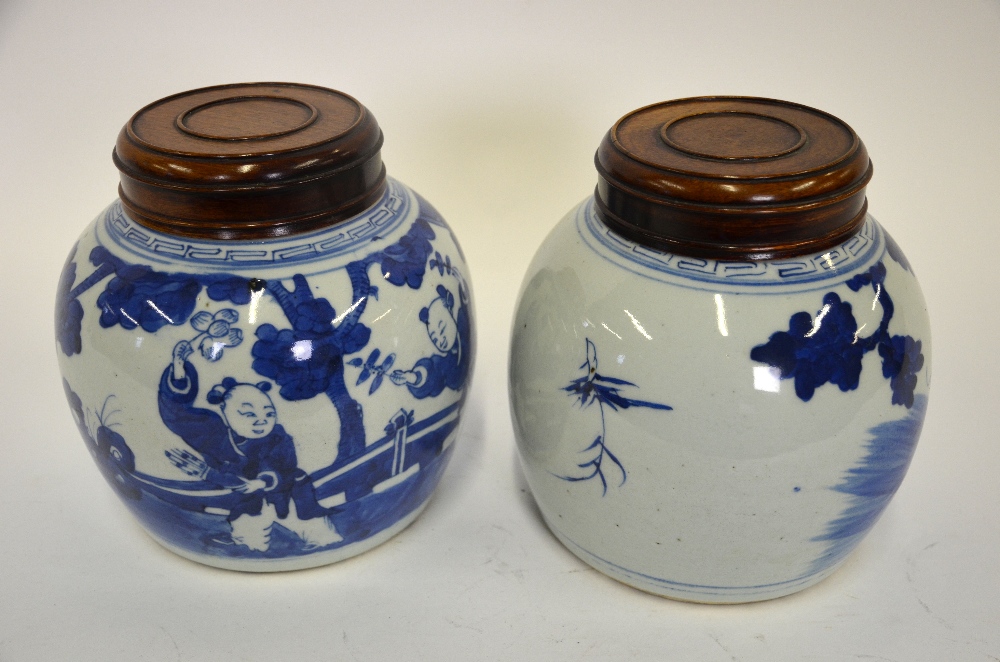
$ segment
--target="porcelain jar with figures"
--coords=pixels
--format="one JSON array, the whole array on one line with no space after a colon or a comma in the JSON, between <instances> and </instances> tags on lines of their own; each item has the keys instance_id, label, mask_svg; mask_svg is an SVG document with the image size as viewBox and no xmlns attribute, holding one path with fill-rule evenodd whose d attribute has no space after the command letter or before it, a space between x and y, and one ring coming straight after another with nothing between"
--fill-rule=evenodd
<instances>
[{"instance_id":1,"label":"porcelain jar with figures","mask_svg":"<svg viewBox=\"0 0 1000 662\"><path fill-rule=\"evenodd\" d=\"M122 129L113 156L121 174L120 196L82 233L63 270L56 302L57 349L67 398L83 439L101 472L146 530L164 546L188 558L214 566L247 571L286 570L320 565L353 556L386 540L411 522L426 504L451 456L474 357L471 291L461 249L448 226L432 206L400 182L387 178L380 156L382 133L370 112L350 96L328 89L298 84L264 83L204 88L166 98L141 109Z\"/></svg>"},{"instance_id":2,"label":"porcelain jar with figures","mask_svg":"<svg viewBox=\"0 0 1000 662\"><path fill-rule=\"evenodd\" d=\"M733 603L777 598L815 584L834 571L876 521L903 480L923 424L930 379L930 330L925 304L910 264L888 233L867 212L866 186L873 172L865 146L845 123L821 111L792 103L753 98L707 97L662 103L630 113L613 126L597 151L598 185L595 194L570 212L544 241L525 276L513 324L509 379L513 423L527 480L550 530L576 555L611 577L649 592L692 602Z\"/></svg>"}]
</instances>

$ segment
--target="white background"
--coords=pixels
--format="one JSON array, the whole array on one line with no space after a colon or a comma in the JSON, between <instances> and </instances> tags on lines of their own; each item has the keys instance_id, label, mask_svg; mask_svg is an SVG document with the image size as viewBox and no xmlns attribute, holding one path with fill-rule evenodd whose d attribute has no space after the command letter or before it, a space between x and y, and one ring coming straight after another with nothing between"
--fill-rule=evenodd
<instances>
[{"instance_id":1,"label":"white background","mask_svg":"<svg viewBox=\"0 0 1000 662\"><path fill-rule=\"evenodd\" d=\"M1000 179L1000 4L995 0L924 2L481 2L475 3L255 2L85 3L0 1L0 362L0 660L743 660L1000 660L1000 440L996 426L998 387L998 183ZM921 281L930 308L934 337L934 381L926 427L907 479L881 521L842 569L820 585L788 598L748 606L710 607L667 601L620 585L585 566L555 541L539 519L518 466L506 401L506 360L509 324L519 283L534 250L557 220L596 184L591 158L602 136L618 116L653 101L703 94L745 94L795 100L839 115L860 133L876 165L869 207L905 249ZM205 568L162 551L134 522L95 469L74 427L58 379L52 336L52 303L59 269L77 234L115 195L118 176L109 156L119 129L137 108L169 94L208 84L283 79L329 86L352 93L373 111L386 135L383 156L390 173L427 197L449 221L465 247L477 296L479 358L458 451L427 511L414 525L381 548L337 565L289 574L254 576Z\"/></svg>"}]
</instances>

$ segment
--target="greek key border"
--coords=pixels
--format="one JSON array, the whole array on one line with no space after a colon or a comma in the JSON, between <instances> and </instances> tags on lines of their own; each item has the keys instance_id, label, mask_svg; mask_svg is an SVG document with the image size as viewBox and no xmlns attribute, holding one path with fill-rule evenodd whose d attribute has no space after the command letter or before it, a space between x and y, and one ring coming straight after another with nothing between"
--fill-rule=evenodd
<instances>
[{"instance_id":1,"label":"greek key border","mask_svg":"<svg viewBox=\"0 0 1000 662\"><path fill-rule=\"evenodd\" d=\"M155 261L176 260L207 266L223 266L228 268L281 266L293 263L308 263L347 253L376 237L391 232L405 219L416 202L406 188L398 182L389 178L386 192L378 202L353 220L322 230L282 240L269 240L266 248L263 241L194 241L164 234L148 229L126 216L119 199L115 201L107 211L103 220L103 230L114 243L131 252Z\"/></svg>"},{"instance_id":2,"label":"greek key border","mask_svg":"<svg viewBox=\"0 0 1000 662\"><path fill-rule=\"evenodd\" d=\"M709 283L732 285L763 286L807 283L837 278L869 261L885 245L881 229L871 216L867 217L859 232L843 244L818 254L798 258L772 261L738 262L696 258L661 251L637 244L613 232L598 218L593 197L579 207L577 222L582 238L596 250L600 247L633 264L667 275ZM596 239L597 247L590 242L588 238Z\"/></svg>"}]
</instances>

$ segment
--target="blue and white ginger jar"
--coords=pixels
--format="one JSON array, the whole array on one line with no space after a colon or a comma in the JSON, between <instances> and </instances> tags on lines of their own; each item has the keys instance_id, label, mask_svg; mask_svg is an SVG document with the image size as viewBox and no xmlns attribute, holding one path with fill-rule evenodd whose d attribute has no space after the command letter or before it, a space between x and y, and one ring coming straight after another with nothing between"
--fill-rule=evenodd
<instances>
[{"instance_id":1,"label":"blue and white ginger jar","mask_svg":"<svg viewBox=\"0 0 1000 662\"><path fill-rule=\"evenodd\" d=\"M927 309L911 265L887 232L867 213L863 188L872 174L865 148L844 123L814 109L771 100L710 98L671 102L635 111L616 124L598 151L598 191L571 211L544 241L524 277L512 329L509 383L514 428L527 480L549 529L577 556L609 576L649 592L691 602L734 603L776 598L805 588L832 574L877 520L904 479L928 405L931 343ZM772 199L790 178L787 188L837 179L833 192L761 205L758 201L709 205L742 185L750 199L768 185ZM788 211L812 210L808 222L768 226L760 215ZM748 219L753 231L743 234L736 225ZM679 196L702 197L701 207ZM816 161L809 169L791 158Z\"/></svg>"},{"instance_id":2,"label":"blue and white ginger jar","mask_svg":"<svg viewBox=\"0 0 1000 662\"><path fill-rule=\"evenodd\" d=\"M152 537L183 557L218 567L252 571L290 570L335 562L374 547L405 528L426 505L453 451L474 357L472 301L467 268L457 240L435 209L402 183L386 177L378 156L382 133L362 105L343 94L309 86L270 84L208 88L165 99L140 111L123 130L115 155L123 174L122 194L82 233L63 270L56 303L57 350L67 398L83 440L105 478ZM234 173L250 159L284 150L295 164L327 158L325 169L303 185L301 179L274 187L277 196L311 185L330 192L321 203L343 200L343 186L364 194L331 219L287 224L279 235L261 238L239 224L243 217L224 217L226 239L171 232L184 224L147 207L142 186L168 188L141 170L155 159L186 164L188 158L148 127L176 117L177 137L206 151L229 149L234 131L248 135L235 157L216 157ZM355 161L331 165L363 128L367 147L348 156ZM289 108L318 115L302 129L303 117L286 117ZM367 174L345 185L340 173L353 167ZM205 209L196 204L204 192L191 186L192 218ZM215 195L241 196L216 185ZM278 199L278 209L296 204Z\"/></svg>"}]
</instances>

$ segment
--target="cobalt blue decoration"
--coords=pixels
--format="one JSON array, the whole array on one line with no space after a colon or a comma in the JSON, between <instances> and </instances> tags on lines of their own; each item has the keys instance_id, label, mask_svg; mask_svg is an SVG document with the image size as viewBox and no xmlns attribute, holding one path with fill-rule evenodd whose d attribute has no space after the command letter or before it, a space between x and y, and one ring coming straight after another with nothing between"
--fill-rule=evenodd
<instances>
[{"instance_id":1,"label":"cobalt blue decoration","mask_svg":"<svg viewBox=\"0 0 1000 662\"><path fill-rule=\"evenodd\" d=\"M468 297L460 281L459 292L461 303L456 312L455 296L441 284L437 288L437 297L419 311L419 319L425 326L428 336L437 352L418 360L410 370L395 370L389 377L394 383L406 386L414 397L420 399L438 397L446 388L455 391L461 390L471 368L472 352L470 348L472 340Z\"/></svg>"},{"instance_id":2,"label":"cobalt blue decoration","mask_svg":"<svg viewBox=\"0 0 1000 662\"><path fill-rule=\"evenodd\" d=\"M913 456L926 413L927 395L920 395L911 402L908 413L904 418L879 424L869 430L871 437L865 446L866 452L858 465L849 469L840 483L832 488L836 491L850 496L849 505L839 517L828 524L825 532L812 540L828 544L826 550L812 565L810 574L821 571L838 563L855 547L876 522L901 484Z\"/></svg>"},{"instance_id":3,"label":"cobalt blue decoration","mask_svg":"<svg viewBox=\"0 0 1000 662\"><path fill-rule=\"evenodd\" d=\"M359 554L400 532L420 513L453 452L474 352L471 300L461 249L447 224L424 199L387 175L381 160L382 132L370 111L345 93L310 85L270 82L210 87L174 95L143 107L120 133L113 156L122 176L120 195L82 234L64 266L56 292L55 337L67 398L81 435L101 471L148 532L160 543L186 558L224 568L257 572L315 567Z\"/></svg>"},{"instance_id":4,"label":"cobalt blue decoration","mask_svg":"<svg viewBox=\"0 0 1000 662\"><path fill-rule=\"evenodd\" d=\"M922 343L909 336L891 336L887 329L894 314L894 304L885 286L886 268L881 261L868 270L853 277L844 283L855 293L868 285L872 288L883 312L879 328L867 337L858 337L858 326L849 303L843 302L835 292L827 292L822 299L823 306L814 317L805 311L796 313L789 319L789 330L773 333L767 343L753 347L750 358L777 368L781 379L794 379L796 395L803 401L809 401L817 388L827 383L836 384L842 392L858 388L864 353L877 349L882 359L882 375L891 381L892 402L909 408L913 407L916 376L923 366Z\"/></svg>"},{"instance_id":5,"label":"cobalt blue decoration","mask_svg":"<svg viewBox=\"0 0 1000 662\"><path fill-rule=\"evenodd\" d=\"M113 430L115 423L112 419L120 410L108 410L114 396L109 396L102 404L100 410L87 414L79 397L72 389L64 378L63 386L66 397L79 431L101 473L123 499L136 500L140 499L142 494L134 478L135 464L134 454L122 436Z\"/></svg>"},{"instance_id":6,"label":"cobalt blue decoration","mask_svg":"<svg viewBox=\"0 0 1000 662\"><path fill-rule=\"evenodd\" d=\"M606 495L608 486L605 470L605 459L609 460L621 475L620 487L626 482L627 473L622 463L608 447L606 441L607 430L604 406L609 407L613 411L635 407L644 407L661 410L672 410L671 406L627 397L620 392L623 387L639 388L635 384L621 379L603 376L597 372L598 363L596 345L587 337L586 342L586 359L580 367L584 372L583 376L576 379L562 389L575 398L582 409L588 407L596 402L600 412L601 430L594 440L580 453L591 453L596 450L595 456L576 465L586 473L579 475L559 475L563 480L574 482L586 481L597 478L602 486L602 495Z\"/></svg>"},{"instance_id":7,"label":"cobalt blue decoration","mask_svg":"<svg viewBox=\"0 0 1000 662\"><path fill-rule=\"evenodd\" d=\"M814 320L807 312L796 313L789 319L789 330L775 333L766 344L754 347L750 354L751 359L779 368L781 379L794 379L796 395L804 401L809 401L818 387L828 382L837 385L841 391L853 390L858 386L864 349L855 339L857 326L849 303L843 302L835 292L829 292L823 298L823 306Z\"/></svg>"},{"instance_id":8,"label":"cobalt blue decoration","mask_svg":"<svg viewBox=\"0 0 1000 662\"><path fill-rule=\"evenodd\" d=\"M885 233L886 249L887 254L906 271L912 273L913 271L910 262L894 239L887 232Z\"/></svg>"},{"instance_id":9,"label":"cobalt blue decoration","mask_svg":"<svg viewBox=\"0 0 1000 662\"><path fill-rule=\"evenodd\" d=\"M100 322L103 327L111 327L117 324L128 330L140 327L147 332L155 332L165 325L183 325L194 308L196 298L202 287L197 277L186 274L171 274L154 271L151 266L130 264L114 256L103 246L97 246L91 251L90 260L98 268L93 277L111 270L116 274L107 284L104 291L96 300L101 312Z\"/></svg>"},{"instance_id":10,"label":"cobalt blue decoration","mask_svg":"<svg viewBox=\"0 0 1000 662\"><path fill-rule=\"evenodd\" d=\"M924 358L921 352L922 342L909 336L900 336L896 335L880 343L878 347L879 354L883 357L883 376L890 379L890 384L893 391L892 404L900 404L910 408L914 406L914 393L917 383L917 374L923 366Z\"/></svg>"},{"instance_id":11,"label":"cobalt blue decoration","mask_svg":"<svg viewBox=\"0 0 1000 662\"><path fill-rule=\"evenodd\" d=\"M137 233L114 234L125 220L116 204L101 220L98 233L83 238L65 265L56 294L56 335L61 355L76 360L108 360L89 351L80 332L90 320L90 333L115 333L132 349L174 347L157 355L151 403L154 418L175 441L158 453L176 469L173 476L139 469L144 441L126 433L118 402L132 401L109 387L88 401L69 383L81 380L78 362L67 365L66 395L81 433L102 473L152 534L177 552L223 567L242 567L235 562L301 559L320 551L336 561L337 550L362 549L404 525L419 511L448 462L474 352L469 297L450 232L431 207L417 205L412 193L393 181L385 202L353 221L354 250L343 253L334 282L349 284L345 293L330 289L329 268L317 268L321 258L292 260L298 271L226 272L178 259L167 267L150 252L148 262L134 260L144 249L121 250ZM296 446L317 441L292 430L308 429L288 418L287 403L321 397L330 403L336 424L317 431L333 454L320 469L304 470ZM385 353L372 342L370 303L387 301L386 313L399 309L394 335L413 367L399 366L397 351ZM367 397L408 404L390 417L366 426ZM409 214L409 225L381 223L386 239L367 230L374 218L386 219ZM341 230L304 237L307 246L326 246ZM78 282L77 253L88 255L93 270ZM224 373L206 384L200 376L217 364ZM327 294L351 298L340 310ZM211 245L188 249L193 256L211 253ZM282 567L301 567L315 562L291 561ZM401 300L393 292L411 293Z\"/></svg>"},{"instance_id":12,"label":"cobalt blue decoration","mask_svg":"<svg viewBox=\"0 0 1000 662\"><path fill-rule=\"evenodd\" d=\"M73 294L72 289L76 273L76 263L68 259L61 274L57 290L56 307L56 337L64 354L70 356L80 353L82 346L80 335L83 315L83 307Z\"/></svg>"}]
</instances>

